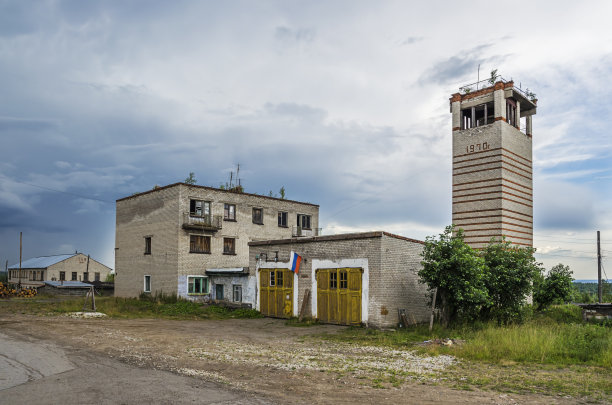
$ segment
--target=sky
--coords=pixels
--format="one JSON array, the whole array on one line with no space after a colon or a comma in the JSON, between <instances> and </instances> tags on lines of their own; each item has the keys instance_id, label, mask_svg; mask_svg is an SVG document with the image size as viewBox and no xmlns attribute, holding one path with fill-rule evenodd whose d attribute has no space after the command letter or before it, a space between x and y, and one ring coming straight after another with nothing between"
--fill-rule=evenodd
<instances>
[{"instance_id":1,"label":"sky","mask_svg":"<svg viewBox=\"0 0 612 405\"><path fill-rule=\"evenodd\" d=\"M451 118L448 99L462 85L475 82L493 70L538 95L538 111L533 120L534 197L534 244L537 258L548 269L559 262L569 265L578 279L597 278L596 231L601 230L604 269L612 277L612 116L607 88L612 81L612 1L517 1L499 10L489 1L222 1L18 1L0 0L0 263L19 263L19 233L23 231L23 258L80 251L114 268L115 199L182 180L194 171L198 184L217 187L229 180L229 174L240 163L240 177L247 192L265 194L285 188L287 198L319 204L322 234L356 231L382 230L417 239L439 234L451 221Z\"/></svg>"}]
</instances>

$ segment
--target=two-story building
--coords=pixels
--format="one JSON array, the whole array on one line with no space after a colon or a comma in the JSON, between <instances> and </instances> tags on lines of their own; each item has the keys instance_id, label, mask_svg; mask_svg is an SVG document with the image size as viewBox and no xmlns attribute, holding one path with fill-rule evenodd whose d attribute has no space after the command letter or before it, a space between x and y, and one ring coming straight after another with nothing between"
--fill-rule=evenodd
<instances>
[{"instance_id":1,"label":"two-story building","mask_svg":"<svg viewBox=\"0 0 612 405\"><path fill-rule=\"evenodd\" d=\"M180 297L193 300L224 300L255 305L256 299L256 278L249 275L249 242L256 241L318 235L319 205L183 183L176 183L119 199L116 203L115 296L132 297L145 293L175 294Z\"/></svg>"}]
</instances>

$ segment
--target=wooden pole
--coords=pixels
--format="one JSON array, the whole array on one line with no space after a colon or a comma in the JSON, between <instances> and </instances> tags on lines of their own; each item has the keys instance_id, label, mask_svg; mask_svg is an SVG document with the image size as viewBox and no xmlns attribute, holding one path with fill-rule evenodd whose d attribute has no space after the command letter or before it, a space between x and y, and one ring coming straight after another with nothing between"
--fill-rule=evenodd
<instances>
[{"instance_id":1,"label":"wooden pole","mask_svg":"<svg viewBox=\"0 0 612 405\"><path fill-rule=\"evenodd\" d=\"M437 295L437 286L434 291L434 293L432 303L432 310L431 314L430 319L429 331L432 332L433 326L434 316L435 310L435 306Z\"/></svg>"},{"instance_id":2,"label":"wooden pole","mask_svg":"<svg viewBox=\"0 0 612 405\"><path fill-rule=\"evenodd\" d=\"M597 231L597 250L598 272L598 302L602 304L602 283L601 264L601 259L600 238L600 231Z\"/></svg>"},{"instance_id":3,"label":"wooden pole","mask_svg":"<svg viewBox=\"0 0 612 405\"><path fill-rule=\"evenodd\" d=\"M21 287L21 276L22 268L21 270L22 264L22 232L20 232L20 249L19 268L19 273L18 288L20 291Z\"/></svg>"}]
</instances>

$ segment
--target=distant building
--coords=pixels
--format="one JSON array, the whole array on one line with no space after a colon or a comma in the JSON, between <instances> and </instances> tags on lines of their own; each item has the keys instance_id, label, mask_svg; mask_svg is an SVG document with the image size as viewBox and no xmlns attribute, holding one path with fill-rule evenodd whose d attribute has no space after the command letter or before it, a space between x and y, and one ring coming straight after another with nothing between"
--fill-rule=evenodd
<instances>
[{"instance_id":1,"label":"distant building","mask_svg":"<svg viewBox=\"0 0 612 405\"><path fill-rule=\"evenodd\" d=\"M480 82L484 88L477 89L465 87L462 93L454 93L450 99L450 107L452 115L453 171L452 220L456 227L463 229L466 243L474 248L484 248L492 238L498 239L502 237L516 245L533 247L532 116L536 114L536 100L533 95L516 87L513 82L501 79L494 83Z\"/></svg>"},{"instance_id":2,"label":"distant building","mask_svg":"<svg viewBox=\"0 0 612 405\"><path fill-rule=\"evenodd\" d=\"M19 263L13 265L8 267L8 282L16 284L20 283L24 288L44 286L45 281L78 281L87 282L104 281L108 275L112 270L108 267L97 261L81 253L75 253L73 254L35 257L26 260L21 263L21 275L19 271L20 267Z\"/></svg>"},{"instance_id":3,"label":"distant building","mask_svg":"<svg viewBox=\"0 0 612 405\"><path fill-rule=\"evenodd\" d=\"M190 300L220 300L255 305L256 281L249 271L249 242L253 241L318 235L319 207L313 204L183 183L176 183L117 200L116 207L115 296L134 297L144 293L157 293L174 294Z\"/></svg>"}]
</instances>

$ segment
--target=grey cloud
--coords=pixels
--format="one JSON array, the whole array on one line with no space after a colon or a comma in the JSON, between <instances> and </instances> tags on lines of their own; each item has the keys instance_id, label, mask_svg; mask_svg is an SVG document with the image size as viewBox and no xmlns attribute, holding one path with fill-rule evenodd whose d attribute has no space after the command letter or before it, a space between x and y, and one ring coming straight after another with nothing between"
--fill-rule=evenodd
<instances>
[{"instance_id":1,"label":"grey cloud","mask_svg":"<svg viewBox=\"0 0 612 405\"><path fill-rule=\"evenodd\" d=\"M268 103L265 105L265 109L268 113L283 116L290 116L309 121L320 122L326 118L327 114L325 110L295 103L286 102L276 104Z\"/></svg>"},{"instance_id":2,"label":"grey cloud","mask_svg":"<svg viewBox=\"0 0 612 405\"><path fill-rule=\"evenodd\" d=\"M24 130L25 131L42 131L57 128L58 126L58 122L53 120L37 119L18 118L12 117L0 117L0 131Z\"/></svg>"},{"instance_id":3,"label":"grey cloud","mask_svg":"<svg viewBox=\"0 0 612 405\"><path fill-rule=\"evenodd\" d=\"M284 26L278 26L275 31L275 37L280 40L286 41L288 40L298 42L310 42L314 39L315 35L314 30L310 29L294 29Z\"/></svg>"},{"instance_id":4,"label":"grey cloud","mask_svg":"<svg viewBox=\"0 0 612 405\"><path fill-rule=\"evenodd\" d=\"M445 60L439 62L428 69L428 71L421 76L420 81L422 83L432 82L440 84L445 84L451 82L460 80L472 72L474 72L474 77L478 65L490 59L485 56L485 51L491 48L492 44L484 44L479 46L463 51Z\"/></svg>"},{"instance_id":5,"label":"grey cloud","mask_svg":"<svg viewBox=\"0 0 612 405\"><path fill-rule=\"evenodd\" d=\"M425 38L424 37L418 36L414 36L406 38L400 42L400 46L403 46L413 44L421 41Z\"/></svg>"}]
</instances>

